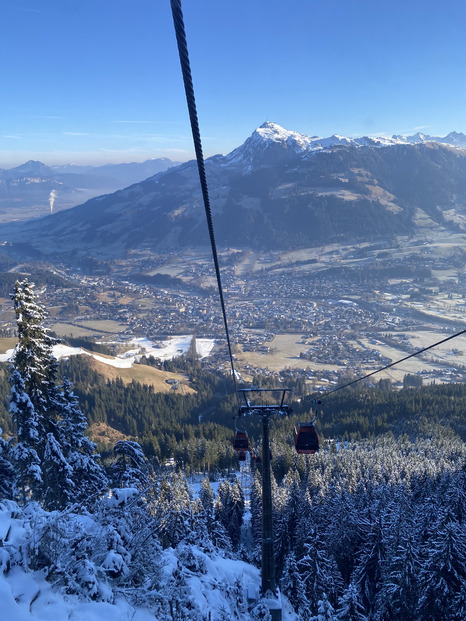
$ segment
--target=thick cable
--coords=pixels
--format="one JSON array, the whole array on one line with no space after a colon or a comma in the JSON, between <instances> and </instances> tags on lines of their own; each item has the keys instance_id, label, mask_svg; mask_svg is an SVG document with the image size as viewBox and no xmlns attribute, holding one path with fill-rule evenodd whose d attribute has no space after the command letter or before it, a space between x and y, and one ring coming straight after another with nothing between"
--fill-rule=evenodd
<instances>
[{"instance_id":1,"label":"thick cable","mask_svg":"<svg viewBox=\"0 0 466 621\"><path fill-rule=\"evenodd\" d=\"M419 350L395 362L389 364L368 374L364 376L354 380L344 385L327 392L323 394L321 398L327 397L329 395L333 393L348 387L383 371L390 368L395 366L411 358L451 340L466 333L466 329L459 332L433 344Z\"/></svg>"},{"instance_id":2,"label":"thick cable","mask_svg":"<svg viewBox=\"0 0 466 621\"><path fill-rule=\"evenodd\" d=\"M209 196L199 126L193 85L183 15L181 5L181 0L170 0L173 19L179 54L192 133L196 156L208 228L220 299L223 318L235 391L237 387L233 356L229 332L219 265Z\"/></svg>"}]
</instances>

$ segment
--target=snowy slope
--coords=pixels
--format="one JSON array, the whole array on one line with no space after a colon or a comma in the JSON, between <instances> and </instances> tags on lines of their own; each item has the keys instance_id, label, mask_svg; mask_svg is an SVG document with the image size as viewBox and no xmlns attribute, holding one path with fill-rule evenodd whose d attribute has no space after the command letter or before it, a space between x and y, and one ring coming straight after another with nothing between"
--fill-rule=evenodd
<instances>
[{"instance_id":1,"label":"snowy slope","mask_svg":"<svg viewBox=\"0 0 466 621\"><path fill-rule=\"evenodd\" d=\"M62 586L52 589L41 571L29 571L31 547L44 525L50 523L50 531L64 514L45 512L34 503L22 511L13 501L0 502L0 596L2 621L153 621L157 618L149 607L132 605L125 596L125 589L120 590L100 576L99 598L108 601L84 601L83 597L66 594ZM193 618L202 621L210 611L212 620L232 618L247 621L250 617L245 601L238 605L235 583L241 585L244 597L250 584L260 586L260 574L258 569L242 561L227 558L219 553L206 553L196 546L181 544L176 550L169 548L161 552L160 564L163 568L163 581L168 585L173 583L180 571L180 563L188 555L198 566L184 572L183 598L192 604ZM75 526L81 528L84 521L89 532L98 526L90 516L67 514L69 531ZM297 619L287 599L282 597L284 608L284 620L293 621Z\"/></svg>"},{"instance_id":2,"label":"snowy slope","mask_svg":"<svg viewBox=\"0 0 466 621\"><path fill-rule=\"evenodd\" d=\"M136 345L135 349L131 350L120 356L114 357L105 357L85 350L79 347L72 347L60 344L54 346L53 351L54 356L58 360L74 355L87 355L102 363L118 368L129 368L144 355L149 356L153 356L162 360L169 360L186 353L189 349L192 339L192 335L183 335L181 336L175 336L161 342L160 346L145 338L136 339L130 343ZM213 349L215 342L213 339L196 339L196 350L198 355L202 358L208 357ZM14 350L10 349L4 354L0 354L0 362L6 362L11 360Z\"/></svg>"}]
</instances>

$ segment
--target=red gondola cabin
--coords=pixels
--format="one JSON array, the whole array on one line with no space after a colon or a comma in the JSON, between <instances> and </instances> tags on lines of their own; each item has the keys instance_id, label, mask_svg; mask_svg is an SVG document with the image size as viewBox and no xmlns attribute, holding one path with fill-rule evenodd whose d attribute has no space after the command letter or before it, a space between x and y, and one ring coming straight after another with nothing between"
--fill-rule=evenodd
<instances>
[{"instance_id":1,"label":"red gondola cabin","mask_svg":"<svg viewBox=\"0 0 466 621\"><path fill-rule=\"evenodd\" d=\"M295 447L298 454L315 454L319 449L319 441L317 433L313 424L311 423L296 423L295 436Z\"/></svg>"},{"instance_id":2,"label":"red gondola cabin","mask_svg":"<svg viewBox=\"0 0 466 621\"><path fill-rule=\"evenodd\" d=\"M247 451L249 448L249 442L248 437L246 432L242 431L236 431L235 434L233 446L236 451Z\"/></svg>"},{"instance_id":3,"label":"red gondola cabin","mask_svg":"<svg viewBox=\"0 0 466 621\"><path fill-rule=\"evenodd\" d=\"M246 461L246 452L244 451L238 451L238 455L239 461Z\"/></svg>"}]
</instances>

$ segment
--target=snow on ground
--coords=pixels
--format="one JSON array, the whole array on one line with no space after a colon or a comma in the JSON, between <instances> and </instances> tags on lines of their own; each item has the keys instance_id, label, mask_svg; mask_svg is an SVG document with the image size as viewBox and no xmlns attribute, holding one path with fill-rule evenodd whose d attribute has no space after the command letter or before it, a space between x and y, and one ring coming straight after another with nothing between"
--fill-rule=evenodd
<instances>
[{"instance_id":1,"label":"snow on ground","mask_svg":"<svg viewBox=\"0 0 466 621\"><path fill-rule=\"evenodd\" d=\"M121 598L117 598L115 603L82 601L76 596L67 596L57 591L53 591L50 585L45 579L43 573L38 571L25 571L20 565L25 561L27 552L23 547L25 539L43 512L36 504L29 505L21 516L15 503L6 501L0 504L0 618L4 621L80 621L154 621L154 616L146 609L136 609ZM77 520L90 520L82 516L76 516ZM11 569L7 568L11 562Z\"/></svg>"},{"instance_id":2,"label":"snow on ground","mask_svg":"<svg viewBox=\"0 0 466 621\"><path fill-rule=\"evenodd\" d=\"M116 591L114 600L110 602L84 601L79 596L66 594L59 588L53 589L45 579L43 572L25 570L29 549L25 542L36 531L37 523L49 515L33 503L22 510L13 502L6 501L0 504L0 600L2 621L136 621L155 621L154 613L148 609L133 606ZM251 617L245 609L236 616L235 604L236 598L231 595L236 583L242 588L244 599L251 584L257 589L260 584L260 573L258 568L239 560L226 558L220 553L206 553L196 546L186 545L186 552L198 566L198 570L186 572L186 598L193 603L199 619L205 619L206 612L210 612L212 620L224 618L225 611L230 611L233 617L245 621ZM168 584L172 581L174 573L179 567L179 560L183 555L183 543L176 550L169 548L162 552L161 566ZM284 609L284 620L293 621L297 619L286 598L282 598ZM93 518L75 515L75 521L88 520L91 527ZM106 588L110 592L110 583Z\"/></svg>"},{"instance_id":3,"label":"snow on ground","mask_svg":"<svg viewBox=\"0 0 466 621\"><path fill-rule=\"evenodd\" d=\"M79 620L92 621L154 621L154 616L149 610L135 609L122 598L117 599L114 604L103 602L82 602L75 596L66 596L53 591L40 572L25 572L21 567L15 567L5 576L0 574L0 598L2 614L2 621L61 621Z\"/></svg>"},{"instance_id":4,"label":"snow on ground","mask_svg":"<svg viewBox=\"0 0 466 621\"><path fill-rule=\"evenodd\" d=\"M2 621L67 621L71 620L100 621L154 621L154 616L150 611L142 609L135 609L123 599L117 599L114 604L103 602L84 602L75 597L66 597L58 593L54 593L40 572L27 572L16 566L7 577L0 576L0 598L2 609Z\"/></svg>"},{"instance_id":5,"label":"snow on ground","mask_svg":"<svg viewBox=\"0 0 466 621\"><path fill-rule=\"evenodd\" d=\"M8 362L10 359L14 351L13 349L8 349L5 354L0 354L0 362Z\"/></svg>"},{"instance_id":6,"label":"snow on ground","mask_svg":"<svg viewBox=\"0 0 466 621\"><path fill-rule=\"evenodd\" d=\"M53 351L54 356L58 359L65 358L74 355L87 355L102 363L118 368L131 368L134 362L139 360L144 355L149 356L153 356L162 360L169 360L186 353L189 349L193 337L190 335L184 335L180 336L175 336L161 342L160 346L146 338L135 339L129 342L132 345L136 345L136 347L118 357L105 357L78 347L71 347L61 344L54 346ZM196 339L196 351L201 358L209 357L215 343L213 339ZM10 360L14 350L10 349L4 354L0 354L0 361L5 362Z\"/></svg>"},{"instance_id":7,"label":"snow on ground","mask_svg":"<svg viewBox=\"0 0 466 621\"><path fill-rule=\"evenodd\" d=\"M138 345L138 348L124 354L124 356L131 356L136 358L140 355L153 356L162 360L168 360L188 352L192 339L192 335L173 336L158 345L146 338L132 340L128 343ZM201 358L207 357L213 349L215 342L213 339L204 339L200 338L196 340L196 350Z\"/></svg>"}]
</instances>

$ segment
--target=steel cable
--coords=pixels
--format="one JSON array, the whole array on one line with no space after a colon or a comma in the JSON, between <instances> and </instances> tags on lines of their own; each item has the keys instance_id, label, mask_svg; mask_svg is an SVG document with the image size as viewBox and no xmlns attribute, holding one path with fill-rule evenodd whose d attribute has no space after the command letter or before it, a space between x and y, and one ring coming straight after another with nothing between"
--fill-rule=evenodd
<instances>
[{"instance_id":1,"label":"steel cable","mask_svg":"<svg viewBox=\"0 0 466 621\"><path fill-rule=\"evenodd\" d=\"M190 63L181 4L181 0L170 0L173 19L179 54L192 133L201 187L211 246L216 275L227 342L233 380L236 392L236 375L228 325L216 245L207 181L195 99Z\"/></svg>"},{"instance_id":2,"label":"steel cable","mask_svg":"<svg viewBox=\"0 0 466 621\"><path fill-rule=\"evenodd\" d=\"M366 375L362 377L356 379L342 386L336 388L323 394L321 397L321 399L328 396L333 393L348 387L372 376L397 365L407 360L433 348L450 340L462 335L466 333L466 329L463 330L448 337L444 339L419 350L401 359L389 364Z\"/></svg>"}]
</instances>

